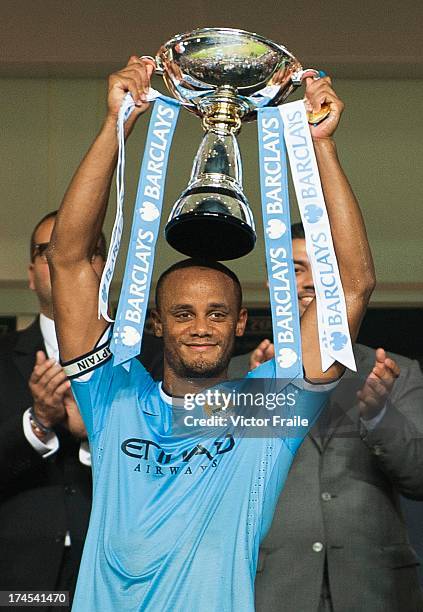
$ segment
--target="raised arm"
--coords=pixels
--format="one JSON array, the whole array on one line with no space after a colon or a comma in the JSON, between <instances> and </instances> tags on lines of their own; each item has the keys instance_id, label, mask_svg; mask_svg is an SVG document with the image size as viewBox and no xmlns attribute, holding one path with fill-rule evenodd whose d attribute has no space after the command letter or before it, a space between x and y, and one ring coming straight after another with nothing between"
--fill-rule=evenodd
<instances>
[{"instance_id":1,"label":"raised arm","mask_svg":"<svg viewBox=\"0 0 423 612\"><path fill-rule=\"evenodd\" d=\"M82 161L69 186L58 213L48 252L48 257L52 283L55 322L62 360L69 360L91 350L106 327L106 321L97 317L97 301L99 279L91 264L91 259L101 231L106 211L113 174L116 165L118 146L116 124L118 114L123 98L129 90L137 104L126 125L126 135L130 133L138 116L148 108L145 98L154 64L132 56L125 68L109 77L108 94L108 111L100 132Z\"/></svg>"},{"instance_id":2,"label":"raised arm","mask_svg":"<svg viewBox=\"0 0 423 612\"><path fill-rule=\"evenodd\" d=\"M335 142L332 137L337 127L344 106L332 89L330 78L326 77L316 81L308 80L306 91L306 98L309 109L317 112L323 103L330 104L330 115L319 125L311 128L312 135L337 258L345 296L350 334L354 343L371 294L375 284L374 267L363 220L358 204L338 159ZM345 368L337 362L323 374L321 366L315 299L301 318L303 361L307 378L313 381L321 381L337 378Z\"/></svg>"}]
</instances>

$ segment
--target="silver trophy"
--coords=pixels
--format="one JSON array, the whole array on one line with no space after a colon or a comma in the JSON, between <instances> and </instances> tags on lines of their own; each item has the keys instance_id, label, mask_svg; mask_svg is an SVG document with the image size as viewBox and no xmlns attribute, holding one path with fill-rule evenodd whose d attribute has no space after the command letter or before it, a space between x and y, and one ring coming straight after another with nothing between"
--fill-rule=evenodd
<instances>
[{"instance_id":1,"label":"silver trophy","mask_svg":"<svg viewBox=\"0 0 423 612\"><path fill-rule=\"evenodd\" d=\"M283 102L301 83L306 72L295 57L284 47L256 34L229 28L204 28L176 36L162 46L155 59L158 73L162 74L167 87L174 97L181 101L187 109L201 117L205 134L196 155L188 185L173 207L165 231L167 242L180 253L193 257L227 260L241 257L253 249L256 239L253 215L243 190L241 157L236 137L241 128L242 122L254 120L259 106L275 106ZM326 109L320 114L309 118L309 122L316 123L328 114Z\"/></svg>"}]
</instances>

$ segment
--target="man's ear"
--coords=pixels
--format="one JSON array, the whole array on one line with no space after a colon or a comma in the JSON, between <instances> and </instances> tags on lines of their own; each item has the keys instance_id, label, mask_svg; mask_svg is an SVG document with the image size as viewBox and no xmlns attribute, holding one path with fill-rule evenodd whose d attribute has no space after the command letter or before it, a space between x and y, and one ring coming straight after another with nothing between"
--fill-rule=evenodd
<instances>
[{"instance_id":1,"label":"man's ear","mask_svg":"<svg viewBox=\"0 0 423 612\"><path fill-rule=\"evenodd\" d=\"M34 276L34 264L32 263L30 263L28 267L28 273L29 289L32 289L30 290L35 291Z\"/></svg>"},{"instance_id":2,"label":"man's ear","mask_svg":"<svg viewBox=\"0 0 423 612\"><path fill-rule=\"evenodd\" d=\"M157 309L153 309L150 316L151 316L154 334L157 337L162 337L163 335L163 327L161 319L159 313Z\"/></svg>"},{"instance_id":3,"label":"man's ear","mask_svg":"<svg viewBox=\"0 0 423 612\"><path fill-rule=\"evenodd\" d=\"M236 325L236 329L235 336L240 337L244 335L246 325L248 317L248 312L246 308L241 308L238 316L238 320Z\"/></svg>"}]
</instances>

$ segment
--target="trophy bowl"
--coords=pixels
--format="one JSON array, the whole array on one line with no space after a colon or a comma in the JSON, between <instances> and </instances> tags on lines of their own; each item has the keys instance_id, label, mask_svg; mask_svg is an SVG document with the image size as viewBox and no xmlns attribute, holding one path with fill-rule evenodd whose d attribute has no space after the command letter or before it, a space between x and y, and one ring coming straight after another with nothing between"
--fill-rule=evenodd
<instances>
[{"instance_id":1,"label":"trophy bowl","mask_svg":"<svg viewBox=\"0 0 423 612\"><path fill-rule=\"evenodd\" d=\"M175 36L161 47L156 57L156 62L168 88L174 96L185 104L188 110L203 116L207 108L204 103L204 98L215 98L221 93L230 92L238 99L242 120L253 119L258 106L245 98L263 91L270 98L266 105L276 105L282 102L298 84L295 79L295 75L302 67L296 58L284 47L257 34L230 28L204 28Z\"/></svg>"}]
</instances>

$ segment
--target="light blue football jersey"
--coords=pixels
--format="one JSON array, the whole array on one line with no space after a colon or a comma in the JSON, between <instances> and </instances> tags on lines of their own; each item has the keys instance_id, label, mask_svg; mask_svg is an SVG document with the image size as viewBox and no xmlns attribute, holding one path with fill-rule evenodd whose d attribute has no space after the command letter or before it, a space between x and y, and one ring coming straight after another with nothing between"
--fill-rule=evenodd
<instances>
[{"instance_id":1,"label":"light blue football jersey","mask_svg":"<svg viewBox=\"0 0 423 612\"><path fill-rule=\"evenodd\" d=\"M109 360L95 370L88 380L76 379L71 383L88 431L92 458L93 478L93 506L73 606L73 612L248 612L254 610L254 582L260 543L270 525L276 503L296 451L308 429L303 427L295 438L275 435L244 435L229 428L200 427L190 428L183 425L187 410L168 397L137 360L133 360L129 371L123 366L113 367ZM297 384L286 387L296 398L295 413L308 418L310 427L328 398L327 387L299 388ZM249 377L274 378L274 363L268 362L251 372Z\"/></svg>"}]
</instances>

